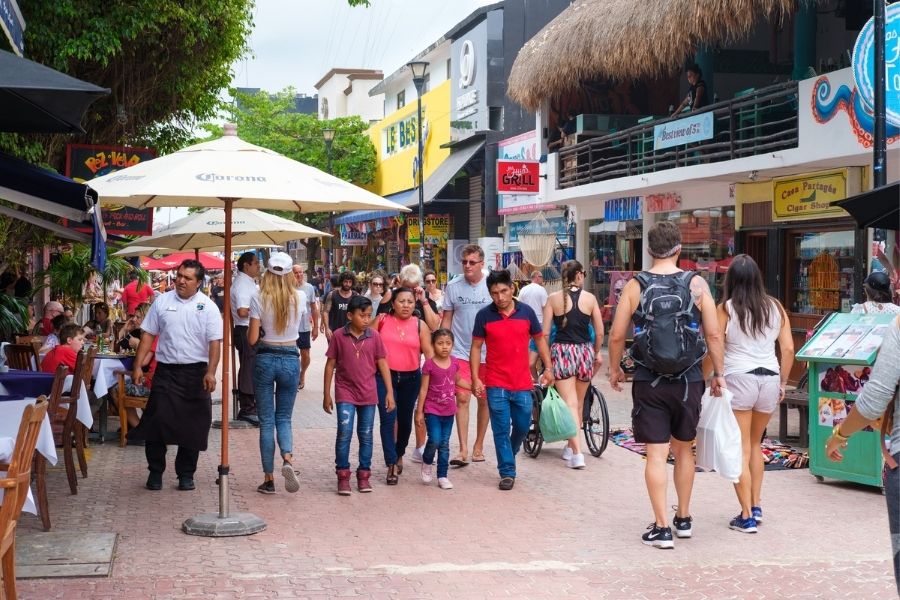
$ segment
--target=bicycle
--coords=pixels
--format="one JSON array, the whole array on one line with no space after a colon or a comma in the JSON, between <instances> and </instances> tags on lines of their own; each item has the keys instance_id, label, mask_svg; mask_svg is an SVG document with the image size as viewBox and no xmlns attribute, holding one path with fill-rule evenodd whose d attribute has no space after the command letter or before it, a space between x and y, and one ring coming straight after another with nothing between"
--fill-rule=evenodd
<instances>
[{"instance_id":1,"label":"bicycle","mask_svg":"<svg viewBox=\"0 0 900 600\"><path fill-rule=\"evenodd\" d=\"M589 452L596 457L600 457L608 445L609 429L609 419L607 403L602 393L595 386L591 385L586 390L581 426ZM523 444L524 451L533 458L537 458L541 451L544 442L539 423L540 419L541 405L546 392L542 386L536 385L532 391L533 406L531 423Z\"/></svg>"}]
</instances>

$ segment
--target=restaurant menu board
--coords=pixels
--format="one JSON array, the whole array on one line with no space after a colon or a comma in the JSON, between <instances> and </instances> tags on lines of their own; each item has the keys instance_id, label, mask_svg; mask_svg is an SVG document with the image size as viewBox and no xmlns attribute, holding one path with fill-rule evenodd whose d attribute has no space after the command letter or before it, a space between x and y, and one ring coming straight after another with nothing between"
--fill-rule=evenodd
<instances>
[{"instance_id":1,"label":"restaurant menu board","mask_svg":"<svg viewBox=\"0 0 900 600\"><path fill-rule=\"evenodd\" d=\"M856 364L872 364L885 335L892 315L869 315L839 314L828 320L804 346L797 354L797 358L801 360L813 359L819 362L837 362Z\"/></svg>"}]
</instances>

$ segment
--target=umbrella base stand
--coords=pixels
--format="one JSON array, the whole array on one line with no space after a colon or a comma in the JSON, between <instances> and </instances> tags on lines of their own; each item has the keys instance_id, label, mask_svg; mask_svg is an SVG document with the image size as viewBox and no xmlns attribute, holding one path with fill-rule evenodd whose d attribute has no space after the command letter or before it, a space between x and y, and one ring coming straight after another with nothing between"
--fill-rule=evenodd
<instances>
[{"instance_id":1,"label":"umbrella base stand","mask_svg":"<svg viewBox=\"0 0 900 600\"><path fill-rule=\"evenodd\" d=\"M230 514L228 508L229 500L228 467L219 466L219 493L220 509L218 513L208 513L189 518L182 523L182 530L185 534L203 537L230 537L251 535L265 530L267 525L261 518L251 513L236 513Z\"/></svg>"}]
</instances>

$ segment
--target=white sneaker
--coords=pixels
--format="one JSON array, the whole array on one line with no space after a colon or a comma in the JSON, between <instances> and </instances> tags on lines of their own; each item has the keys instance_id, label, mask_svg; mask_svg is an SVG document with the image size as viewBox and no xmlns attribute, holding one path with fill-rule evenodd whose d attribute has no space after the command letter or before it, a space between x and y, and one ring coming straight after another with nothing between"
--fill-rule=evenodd
<instances>
[{"instance_id":1,"label":"white sneaker","mask_svg":"<svg viewBox=\"0 0 900 600\"><path fill-rule=\"evenodd\" d=\"M440 488L446 490L453 489L453 485L449 479L445 477L440 477L442 478L438 478L438 484Z\"/></svg>"},{"instance_id":2,"label":"white sneaker","mask_svg":"<svg viewBox=\"0 0 900 600\"><path fill-rule=\"evenodd\" d=\"M432 465L424 463L422 463L421 472L421 478L423 483L427 484L433 482L432 469Z\"/></svg>"},{"instance_id":3,"label":"white sneaker","mask_svg":"<svg viewBox=\"0 0 900 600\"><path fill-rule=\"evenodd\" d=\"M583 453L573 454L571 458L567 462L567 467L574 469L582 469L586 466Z\"/></svg>"},{"instance_id":4,"label":"white sneaker","mask_svg":"<svg viewBox=\"0 0 900 600\"><path fill-rule=\"evenodd\" d=\"M422 463L423 459L424 446L420 448L415 448L411 453L410 459L414 462L418 463Z\"/></svg>"},{"instance_id":5,"label":"white sneaker","mask_svg":"<svg viewBox=\"0 0 900 600\"><path fill-rule=\"evenodd\" d=\"M562 460L569 461L570 461L573 455L572 449L567 445L568 446L565 446L561 456Z\"/></svg>"}]
</instances>

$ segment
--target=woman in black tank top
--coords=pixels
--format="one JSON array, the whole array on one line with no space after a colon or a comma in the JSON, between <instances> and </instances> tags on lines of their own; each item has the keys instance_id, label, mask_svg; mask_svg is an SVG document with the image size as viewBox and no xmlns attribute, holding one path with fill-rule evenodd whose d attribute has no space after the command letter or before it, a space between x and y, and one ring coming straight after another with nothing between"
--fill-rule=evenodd
<instances>
[{"instance_id":1,"label":"woman in black tank top","mask_svg":"<svg viewBox=\"0 0 900 600\"><path fill-rule=\"evenodd\" d=\"M595 369L602 365L602 357L600 351L604 333L600 309L596 299L591 293L582 293L586 273L579 261L571 260L562 265L563 290L550 295L544 310L544 334L549 335L553 323L556 327L556 333L551 345L551 356L557 390L570 409L576 424L581 424L584 398ZM562 455L570 468L584 468L585 464L577 433L569 442ZM592 344L590 328L593 323L595 340Z\"/></svg>"}]
</instances>

